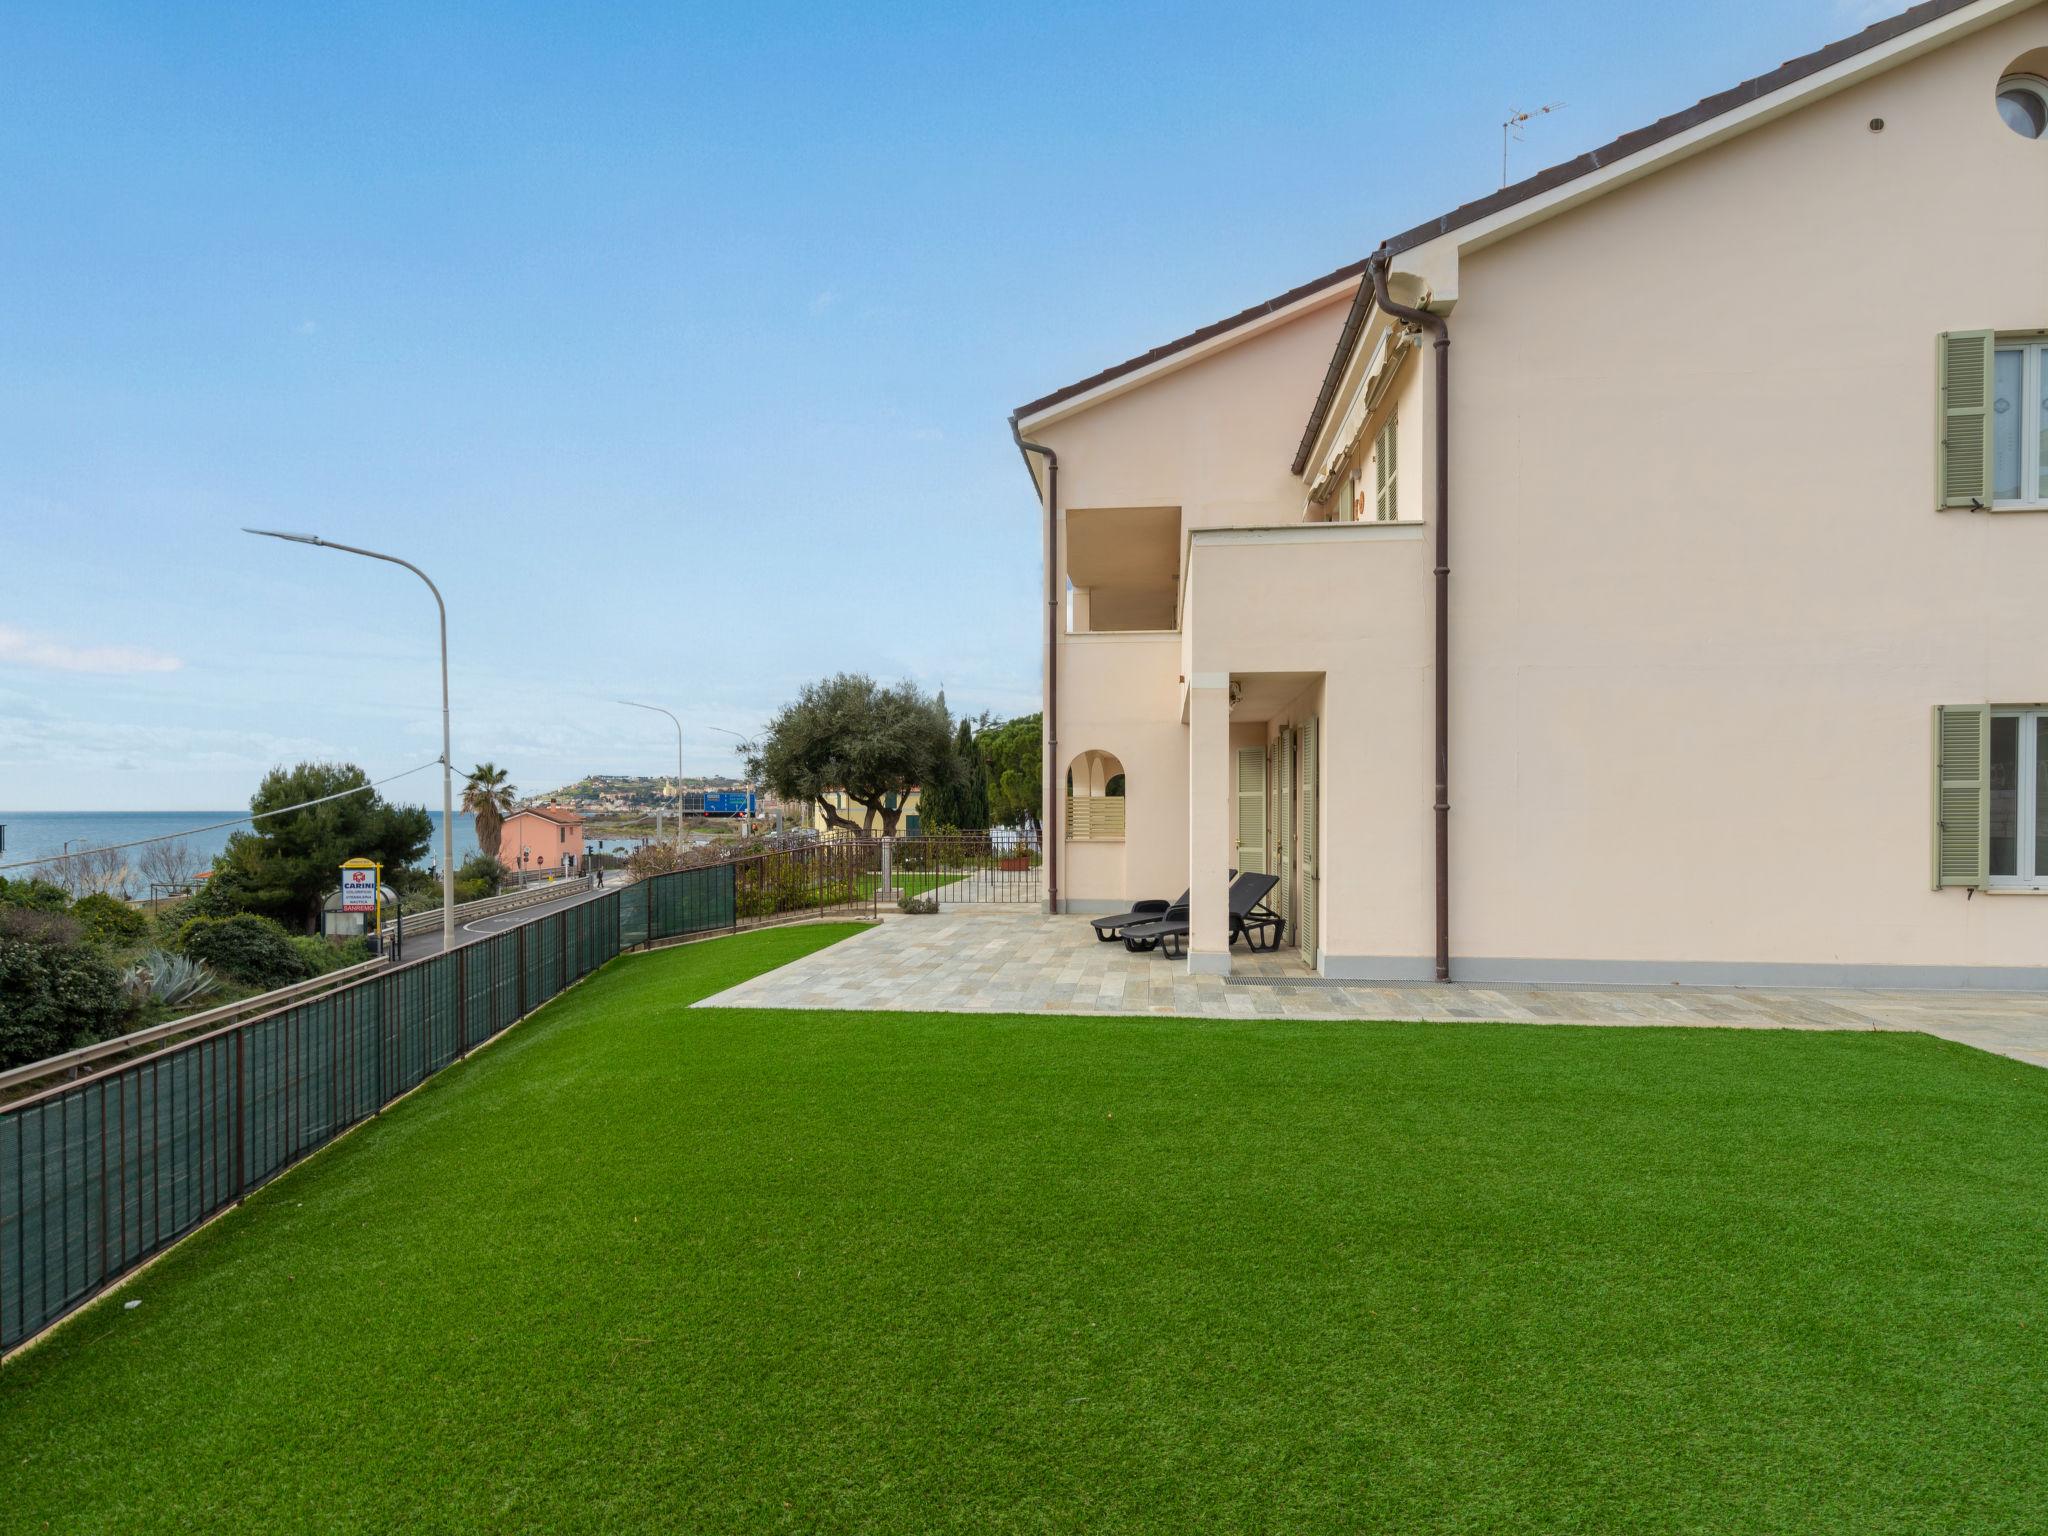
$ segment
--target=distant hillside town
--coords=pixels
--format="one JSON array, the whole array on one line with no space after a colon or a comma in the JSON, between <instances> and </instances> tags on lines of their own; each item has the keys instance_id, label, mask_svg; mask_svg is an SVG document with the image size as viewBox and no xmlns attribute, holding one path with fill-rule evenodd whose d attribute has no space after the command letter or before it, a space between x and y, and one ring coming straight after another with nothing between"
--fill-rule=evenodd
<instances>
[{"instance_id":1,"label":"distant hillside town","mask_svg":"<svg viewBox=\"0 0 2048 1536\"><path fill-rule=\"evenodd\" d=\"M571 784L522 799L522 806L566 805L588 817L645 815L674 806L673 778L621 775L590 775ZM745 791L746 781L724 776L690 776L683 781L685 789Z\"/></svg>"}]
</instances>

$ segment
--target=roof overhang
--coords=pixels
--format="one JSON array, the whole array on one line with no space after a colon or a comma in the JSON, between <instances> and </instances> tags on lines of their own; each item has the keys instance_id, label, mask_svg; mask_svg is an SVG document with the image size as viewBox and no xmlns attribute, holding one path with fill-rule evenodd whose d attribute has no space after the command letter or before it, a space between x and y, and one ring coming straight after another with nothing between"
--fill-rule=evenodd
<instances>
[{"instance_id":1,"label":"roof overhang","mask_svg":"<svg viewBox=\"0 0 2048 1536\"><path fill-rule=\"evenodd\" d=\"M1927 0L1919 5L1590 151L1393 237L1382 245L1394 286L1422 294L1431 311L1448 314L1458 302L1461 256L1488 247L1649 175L2040 4L2042 0ZM1332 409L1341 397L1337 387L1368 327L1363 322L1371 303L1369 283L1364 284L1340 336L1324 387L1308 423L1293 470L1298 476L1310 467Z\"/></svg>"},{"instance_id":2,"label":"roof overhang","mask_svg":"<svg viewBox=\"0 0 2048 1536\"><path fill-rule=\"evenodd\" d=\"M1359 287L1365 267L1360 261L1188 335L1019 407L1011 419L1017 429L1027 435L1231 348L1315 310L1350 298Z\"/></svg>"},{"instance_id":3,"label":"roof overhang","mask_svg":"<svg viewBox=\"0 0 2048 1536\"><path fill-rule=\"evenodd\" d=\"M1416 275L1431 293L1434 307L1447 310L1457 299L1458 256L1482 249L1705 150L1766 125L1815 102L1938 49L1969 34L2040 4L2040 0L1929 0L1859 34L1787 64L1579 157L1390 239L1383 248L1398 270Z\"/></svg>"}]
</instances>

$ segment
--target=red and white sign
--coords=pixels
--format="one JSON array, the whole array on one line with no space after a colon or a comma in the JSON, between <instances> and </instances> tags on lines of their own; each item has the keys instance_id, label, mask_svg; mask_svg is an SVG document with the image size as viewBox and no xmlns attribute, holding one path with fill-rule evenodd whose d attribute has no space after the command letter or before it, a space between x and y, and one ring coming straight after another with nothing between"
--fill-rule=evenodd
<instances>
[{"instance_id":1,"label":"red and white sign","mask_svg":"<svg viewBox=\"0 0 2048 1536\"><path fill-rule=\"evenodd\" d=\"M342 912L372 912L376 906L375 870L368 868L344 868L342 872L341 907Z\"/></svg>"}]
</instances>

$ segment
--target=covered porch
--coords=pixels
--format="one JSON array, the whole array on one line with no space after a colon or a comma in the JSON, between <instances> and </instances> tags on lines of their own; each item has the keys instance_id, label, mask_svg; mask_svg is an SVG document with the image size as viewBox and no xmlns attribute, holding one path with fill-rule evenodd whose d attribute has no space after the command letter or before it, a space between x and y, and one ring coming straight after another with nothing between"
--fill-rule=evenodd
<instances>
[{"instance_id":1,"label":"covered porch","mask_svg":"<svg viewBox=\"0 0 2048 1536\"><path fill-rule=\"evenodd\" d=\"M1264 974L1293 975L1317 970L1323 891L1322 789L1324 674L1310 671L1238 671L1194 674L1188 680L1190 928L1186 967L1194 975ZM1233 944L1233 869L1241 908L1255 889L1244 877L1270 877L1262 906L1280 918L1278 945L1269 951L1256 951L1246 939Z\"/></svg>"}]
</instances>

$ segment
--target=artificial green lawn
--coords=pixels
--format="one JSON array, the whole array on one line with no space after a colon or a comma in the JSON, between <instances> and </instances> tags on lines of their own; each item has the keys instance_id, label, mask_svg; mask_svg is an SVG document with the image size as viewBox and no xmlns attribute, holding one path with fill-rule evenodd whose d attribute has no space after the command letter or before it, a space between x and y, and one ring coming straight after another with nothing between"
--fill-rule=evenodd
<instances>
[{"instance_id":1,"label":"artificial green lawn","mask_svg":"<svg viewBox=\"0 0 2048 1536\"><path fill-rule=\"evenodd\" d=\"M7 1528L816 1530L2037 1531L2048 1519L2048 1073L1916 1035L686 1010L685 1003L849 932L816 925L625 958L232 1215L0 1372L0 1503Z\"/></svg>"},{"instance_id":2,"label":"artificial green lawn","mask_svg":"<svg viewBox=\"0 0 2048 1536\"><path fill-rule=\"evenodd\" d=\"M936 888L959 882L964 876L958 872L894 871L892 877L896 890L902 895L919 895ZM879 873L867 873L857 877L856 884L863 895L872 895L881 883Z\"/></svg>"}]
</instances>

